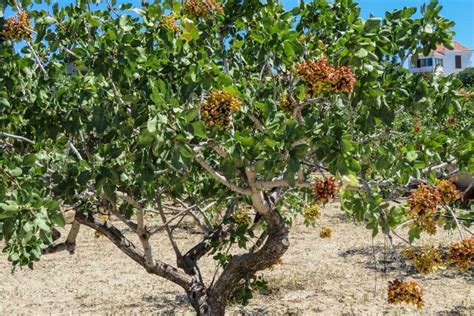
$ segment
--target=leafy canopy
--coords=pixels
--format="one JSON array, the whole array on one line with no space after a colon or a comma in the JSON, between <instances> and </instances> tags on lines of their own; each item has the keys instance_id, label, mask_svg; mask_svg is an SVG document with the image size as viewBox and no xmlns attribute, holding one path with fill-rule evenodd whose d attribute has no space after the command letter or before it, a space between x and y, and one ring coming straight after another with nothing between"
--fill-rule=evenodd
<instances>
[{"instance_id":1,"label":"leafy canopy","mask_svg":"<svg viewBox=\"0 0 474 316\"><path fill-rule=\"evenodd\" d=\"M440 43L450 46L453 23L440 16L441 7L434 1L422 7L421 18L414 17L416 8L405 8L364 20L356 3L351 0L311 1L286 11L279 1L235 0L201 2L197 1L150 1L137 8L130 4L92 5L83 0L64 6L40 0L48 9L35 9L30 0L0 0L0 95L0 237L5 240L5 251L14 265L31 265L52 242L52 227L66 224L59 206L68 205L85 214L100 214L108 203L116 204L121 215L133 219L137 209L117 197L121 191L152 207L158 192L170 199L179 199L190 205L209 199L218 201L221 207L229 197L243 205L255 205L249 196L253 192L279 192L278 210L289 222L294 214L303 213L303 204L312 199L312 176L317 172L330 173L344 181L341 193L343 208L356 218L367 222L374 235L381 229L388 232L406 220L409 214L404 206L392 207L387 201L397 196L412 178L434 181L436 174L428 167L452 161L462 170L474 170L472 122L473 104L457 94L462 82L454 78L411 74L401 66L409 56L428 52ZM20 10L27 12L30 25L14 24L24 32L13 37L14 28L8 20ZM250 169L258 180L252 188L246 173ZM316 62L332 71L314 73ZM418 238L420 230L415 226L410 233L410 239ZM349 88L336 90L342 79ZM238 234L247 235L247 225Z\"/></svg>"}]
</instances>

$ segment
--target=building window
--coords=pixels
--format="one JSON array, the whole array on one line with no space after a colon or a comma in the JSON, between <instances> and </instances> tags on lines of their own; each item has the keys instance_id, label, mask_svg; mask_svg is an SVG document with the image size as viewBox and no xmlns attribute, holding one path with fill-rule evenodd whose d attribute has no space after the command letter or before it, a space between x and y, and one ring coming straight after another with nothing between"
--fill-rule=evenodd
<instances>
[{"instance_id":1,"label":"building window","mask_svg":"<svg viewBox=\"0 0 474 316\"><path fill-rule=\"evenodd\" d=\"M461 57L460 55L456 55L455 58L455 68L457 69L461 69L462 67Z\"/></svg>"},{"instance_id":2,"label":"building window","mask_svg":"<svg viewBox=\"0 0 474 316\"><path fill-rule=\"evenodd\" d=\"M421 58L417 60L416 67L417 68L428 67L432 67L433 65L433 59L431 58ZM415 65L413 64L412 63L412 68L415 68Z\"/></svg>"},{"instance_id":3,"label":"building window","mask_svg":"<svg viewBox=\"0 0 474 316\"><path fill-rule=\"evenodd\" d=\"M443 64L443 59L439 58L435 58L435 66L441 66L442 68Z\"/></svg>"}]
</instances>

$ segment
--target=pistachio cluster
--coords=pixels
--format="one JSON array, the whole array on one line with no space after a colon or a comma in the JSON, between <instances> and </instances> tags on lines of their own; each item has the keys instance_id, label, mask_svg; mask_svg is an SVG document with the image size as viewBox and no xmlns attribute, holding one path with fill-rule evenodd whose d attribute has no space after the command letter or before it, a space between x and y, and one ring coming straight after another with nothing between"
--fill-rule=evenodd
<instances>
[{"instance_id":1,"label":"pistachio cluster","mask_svg":"<svg viewBox=\"0 0 474 316\"><path fill-rule=\"evenodd\" d=\"M308 39L310 43L314 43L315 38L313 37L315 36L312 36L308 38L307 35L303 34L302 34L298 37L298 41L303 44L305 43L307 39Z\"/></svg>"},{"instance_id":2,"label":"pistachio cluster","mask_svg":"<svg viewBox=\"0 0 474 316\"><path fill-rule=\"evenodd\" d=\"M311 204L313 205L307 205L305 206L303 216L304 216L305 224L309 224L314 223L320 218L320 209L319 205L315 204Z\"/></svg>"},{"instance_id":3,"label":"pistachio cluster","mask_svg":"<svg viewBox=\"0 0 474 316\"><path fill-rule=\"evenodd\" d=\"M440 193L441 199L442 202L447 204L455 201L459 199L460 197L460 193L457 189L454 183L448 180L440 180L436 185L437 189Z\"/></svg>"},{"instance_id":4,"label":"pistachio cluster","mask_svg":"<svg viewBox=\"0 0 474 316\"><path fill-rule=\"evenodd\" d=\"M303 82L305 84L309 94L313 96L322 93L330 92L341 93L350 93L353 91L356 81L355 75L354 75L350 66L337 66L335 67L329 64L326 57L322 57L317 60L318 61L310 60L302 62L296 65L294 71Z\"/></svg>"},{"instance_id":5,"label":"pistachio cluster","mask_svg":"<svg viewBox=\"0 0 474 316\"><path fill-rule=\"evenodd\" d=\"M188 16L192 18L198 18L198 17L206 19L216 13L223 13L223 8L220 3L215 0L186 0L185 10Z\"/></svg>"},{"instance_id":6,"label":"pistachio cluster","mask_svg":"<svg viewBox=\"0 0 474 316\"><path fill-rule=\"evenodd\" d=\"M3 36L14 41L19 41L28 39L31 37L32 31L31 24L27 13L23 11L24 12L19 12L17 16L10 17L6 21L2 33Z\"/></svg>"},{"instance_id":7,"label":"pistachio cluster","mask_svg":"<svg viewBox=\"0 0 474 316\"><path fill-rule=\"evenodd\" d=\"M430 245L420 249L415 248L415 247L407 249L403 251L403 255L407 258L411 260L413 265L419 273L426 275L431 273L435 273L439 268L443 267L443 262L442 255L439 250Z\"/></svg>"},{"instance_id":8,"label":"pistachio cluster","mask_svg":"<svg viewBox=\"0 0 474 316\"><path fill-rule=\"evenodd\" d=\"M330 238L332 235L332 229L329 227L321 227L320 233L319 237L324 239L325 238Z\"/></svg>"},{"instance_id":9,"label":"pistachio cluster","mask_svg":"<svg viewBox=\"0 0 474 316\"><path fill-rule=\"evenodd\" d=\"M325 204L331 199L334 199L338 189L338 185L335 179L331 176L330 176L323 180L319 180L315 183L314 192L316 200L316 202L320 203Z\"/></svg>"},{"instance_id":10,"label":"pistachio cluster","mask_svg":"<svg viewBox=\"0 0 474 316\"><path fill-rule=\"evenodd\" d=\"M420 133L422 129L422 125L420 119L418 117L414 117L412 122L414 133L418 134L419 133Z\"/></svg>"},{"instance_id":11,"label":"pistachio cluster","mask_svg":"<svg viewBox=\"0 0 474 316\"><path fill-rule=\"evenodd\" d=\"M235 113L241 107L242 103L239 99L232 94L223 90L218 91L212 91L210 95L201 105L201 116L205 121L208 126L219 126L225 128L229 126L232 113Z\"/></svg>"},{"instance_id":12,"label":"pistachio cluster","mask_svg":"<svg viewBox=\"0 0 474 316\"><path fill-rule=\"evenodd\" d=\"M166 15L160 20L160 24L166 29L171 32L178 32L179 30L179 28L177 24L177 19L176 15L172 14L168 14L170 15Z\"/></svg>"},{"instance_id":13,"label":"pistachio cluster","mask_svg":"<svg viewBox=\"0 0 474 316\"><path fill-rule=\"evenodd\" d=\"M414 304L419 308L423 308L424 304L423 297L423 291L419 284L414 280L409 280L403 281L396 279L392 281L389 281L388 292L388 304L399 304L403 303L408 304Z\"/></svg>"},{"instance_id":14,"label":"pistachio cluster","mask_svg":"<svg viewBox=\"0 0 474 316\"><path fill-rule=\"evenodd\" d=\"M252 222L252 220L250 216L249 215L250 207L248 206L243 206L241 207L235 211L232 217L233 217L234 221L239 225L250 225Z\"/></svg>"},{"instance_id":15,"label":"pistachio cluster","mask_svg":"<svg viewBox=\"0 0 474 316\"><path fill-rule=\"evenodd\" d=\"M409 213L410 217L414 220L414 224L422 231L425 231L432 235L436 233L436 222L434 218L434 214L438 206L441 201L441 194L437 188L430 187L426 185L420 185L417 189L413 190L409 199L408 202L410 209Z\"/></svg>"},{"instance_id":16,"label":"pistachio cluster","mask_svg":"<svg viewBox=\"0 0 474 316\"><path fill-rule=\"evenodd\" d=\"M466 238L461 241L453 243L449 246L450 250L449 251L448 258L449 262L457 267L461 270L466 271L474 264L474 237L469 237L471 238Z\"/></svg>"},{"instance_id":17,"label":"pistachio cluster","mask_svg":"<svg viewBox=\"0 0 474 316\"><path fill-rule=\"evenodd\" d=\"M458 121L457 119L453 117L449 117L449 119L448 117L445 123L445 127L447 128L457 125Z\"/></svg>"},{"instance_id":18,"label":"pistachio cluster","mask_svg":"<svg viewBox=\"0 0 474 316\"><path fill-rule=\"evenodd\" d=\"M467 102L471 99L472 95L470 92L465 89L461 89L459 92L459 96L460 96L465 100L463 101Z\"/></svg>"},{"instance_id":19,"label":"pistachio cluster","mask_svg":"<svg viewBox=\"0 0 474 316\"><path fill-rule=\"evenodd\" d=\"M290 97L289 96L286 92L282 94L279 101L279 109L283 112L288 114L292 114L295 107L295 106L291 101Z\"/></svg>"}]
</instances>

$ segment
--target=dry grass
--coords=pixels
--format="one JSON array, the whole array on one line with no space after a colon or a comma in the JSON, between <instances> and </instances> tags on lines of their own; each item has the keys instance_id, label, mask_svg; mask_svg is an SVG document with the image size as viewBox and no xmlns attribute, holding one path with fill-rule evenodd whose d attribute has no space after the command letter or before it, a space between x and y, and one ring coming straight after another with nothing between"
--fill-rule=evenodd
<instances>
[{"instance_id":1,"label":"dry grass","mask_svg":"<svg viewBox=\"0 0 474 316\"><path fill-rule=\"evenodd\" d=\"M248 307L231 306L228 313L232 315L310 315L318 313L330 315L339 314L387 314L400 315L409 314L474 315L474 279L471 274L448 270L427 277L413 276L420 281L425 291L426 308L420 312L410 306L391 306L386 303L387 281L397 276L396 265L388 248L388 242L380 235L373 242L368 231L362 225L356 225L342 215L337 204L327 206L323 212L322 221L324 225L332 227L334 232L332 239L320 239L318 230L305 227L298 222L291 231L291 246L283 258L283 264L263 273L271 288L270 295L256 295ZM148 274L103 237L95 239L91 230L81 229L76 254L72 256L62 253L45 256L32 272L27 269L18 270L12 275L4 254L0 255L0 315L23 314L147 314L153 313L172 314L194 314L187 304L186 297L178 286ZM163 261L174 263L173 254L165 236L158 236L152 242L155 250ZM178 245L186 249L201 238L198 234L187 235L183 230L178 233ZM422 241L437 244L446 244L458 237L450 233L442 232L436 236ZM215 268L211 258L202 259L204 273L210 278ZM373 253L374 248L377 255L376 265Z\"/></svg>"}]
</instances>

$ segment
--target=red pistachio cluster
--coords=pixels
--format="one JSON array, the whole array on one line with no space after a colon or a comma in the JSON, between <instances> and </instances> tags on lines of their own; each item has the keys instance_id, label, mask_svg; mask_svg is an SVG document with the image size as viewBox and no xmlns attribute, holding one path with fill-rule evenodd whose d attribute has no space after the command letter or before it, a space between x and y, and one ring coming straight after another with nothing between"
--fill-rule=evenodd
<instances>
[{"instance_id":1,"label":"red pistachio cluster","mask_svg":"<svg viewBox=\"0 0 474 316\"><path fill-rule=\"evenodd\" d=\"M331 176L330 176L323 180L319 180L315 183L314 192L316 200L316 202L320 203L325 204L331 199L334 199L336 194L338 190L338 185L335 179Z\"/></svg>"}]
</instances>

